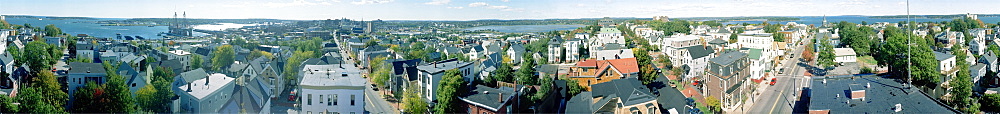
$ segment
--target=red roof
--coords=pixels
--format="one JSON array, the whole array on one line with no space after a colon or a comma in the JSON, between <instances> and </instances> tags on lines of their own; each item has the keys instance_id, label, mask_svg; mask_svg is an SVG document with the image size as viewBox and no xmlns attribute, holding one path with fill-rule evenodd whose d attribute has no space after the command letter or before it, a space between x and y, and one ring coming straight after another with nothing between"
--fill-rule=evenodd
<instances>
[{"instance_id":1,"label":"red roof","mask_svg":"<svg viewBox=\"0 0 1000 114\"><path fill-rule=\"evenodd\" d=\"M617 70L617 72L624 74L640 72L637 64L637 60L634 58L625 58L623 59L603 60L597 60L596 62L598 67L599 66L600 67L598 71L605 71L606 69L613 68L613 70ZM600 75L600 72L599 74L596 75Z\"/></svg>"},{"instance_id":2,"label":"red roof","mask_svg":"<svg viewBox=\"0 0 1000 114\"><path fill-rule=\"evenodd\" d=\"M576 63L576 67L596 67L597 65L597 61L594 59L585 59L587 60L580 61Z\"/></svg>"}]
</instances>

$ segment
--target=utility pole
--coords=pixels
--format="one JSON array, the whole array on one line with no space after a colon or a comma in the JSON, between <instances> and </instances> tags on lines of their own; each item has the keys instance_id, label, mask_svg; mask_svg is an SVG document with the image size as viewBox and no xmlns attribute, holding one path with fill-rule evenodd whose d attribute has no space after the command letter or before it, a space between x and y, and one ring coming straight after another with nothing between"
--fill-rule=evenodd
<instances>
[{"instance_id":1,"label":"utility pole","mask_svg":"<svg viewBox=\"0 0 1000 114\"><path fill-rule=\"evenodd\" d=\"M911 16L909 12L909 0L906 0L907 14L907 20L906 24L909 26L908 29L911 30L910 33L907 33L907 73L908 71L907 76L908 74L907 83L911 86L907 86L912 88L914 86L912 83L912 73L911 68L912 64L911 59L912 55L911 48L912 46L911 41L910 34L912 34L912 25L909 24L911 20Z\"/></svg>"}]
</instances>

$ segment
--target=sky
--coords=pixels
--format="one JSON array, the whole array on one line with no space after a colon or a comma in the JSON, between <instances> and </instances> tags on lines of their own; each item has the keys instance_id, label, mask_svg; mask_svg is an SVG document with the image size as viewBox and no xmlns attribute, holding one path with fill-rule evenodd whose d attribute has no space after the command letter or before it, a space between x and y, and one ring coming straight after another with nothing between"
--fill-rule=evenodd
<instances>
[{"instance_id":1,"label":"sky","mask_svg":"<svg viewBox=\"0 0 1000 114\"><path fill-rule=\"evenodd\" d=\"M655 16L684 17L723 17L746 16L791 16L854 15L906 15L906 0L4 0L0 6L0 15L70 16L112 18L169 18L176 12L180 15L185 12L189 18L234 19L257 18L304 20L316 20L345 18L359 20L469 20L492 19L563 19L617 17L628 17L651 18ZM1000 14L1000 2L992 0L910 0L911 15L968 14Z\"/></svg>"}]
</instances>

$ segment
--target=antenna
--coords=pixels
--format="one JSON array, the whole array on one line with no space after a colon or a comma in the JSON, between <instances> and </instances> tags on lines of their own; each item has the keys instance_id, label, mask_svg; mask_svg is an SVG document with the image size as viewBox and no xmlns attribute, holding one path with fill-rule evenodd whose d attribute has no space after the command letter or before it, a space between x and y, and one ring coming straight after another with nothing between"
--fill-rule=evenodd
<instances>
[{"instance_id":1,"label":"antenna","mask_svg":"<svg viewBox=\"0 0 1000 114\"><path fill-rule=\"evenodd\" d=\"M911 58L911 53L912 55L911 48L912 46L911 41L910 34L912 34L912 25L909 24L911 20L909 6L909 0L906 0L907 20L906 24L911 27L908 27L908 29L911 30L910 33L907 33L907 76L907 83L911 86L907 86L912 88L913 84L912 83L912 76L911 65L912 67Z\"/></svg>"}]
</instances>

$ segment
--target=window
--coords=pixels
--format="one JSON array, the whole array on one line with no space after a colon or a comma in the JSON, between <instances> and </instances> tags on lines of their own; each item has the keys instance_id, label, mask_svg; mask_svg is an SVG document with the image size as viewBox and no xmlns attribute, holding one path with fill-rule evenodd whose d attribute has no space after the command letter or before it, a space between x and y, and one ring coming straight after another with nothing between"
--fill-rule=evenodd
<instances>
[{"instance_id":1,"label":"window","mask_svg":"<svg viewBox=\"0 0 1000 114\"><path fill-rule=\"evenodd\" d=\"M322 98L323 100L323 95L319 95L319 104L323 104Z\"/></svg>"},{"instance_id":2,"label":"window","mask_svg":"<svg viewBox=\"0 0 1000 114\"><path fill-rule=\"evenodd\" d=\"M311 105L312 103L312 94L307 94L307 105Z\"/></svg>"},{"instance_id":3,"label":"window","mask_svg":"<svg viewBox=\"0 0 1000 114\"><path fill-rule=\"evenodd\" d=\"M351 95L350 99L350 103L352 106L355 105L355 95Z\"/></svg>"},{"instance_id":4,"label":"window","mask_svg":"<svg viewBox=\"0 0 1000 114\"><path fill-rule=\"evenodd\" d=\"M330 106L332 105L332 101L331 103L332 98L330 98L335 96L330 95L327 99L327 105Z\"/></svg>"},{"instance_id":5,"label":"window","mask_svg":"<svg viewBox=\"0 0 1000 114\"><path fill-rule=\"evenodd\" d=\"M338 95L336 94L334 94L332 95L333 101L332 105L338 105Z\"/></svg>"}]
</instances>

